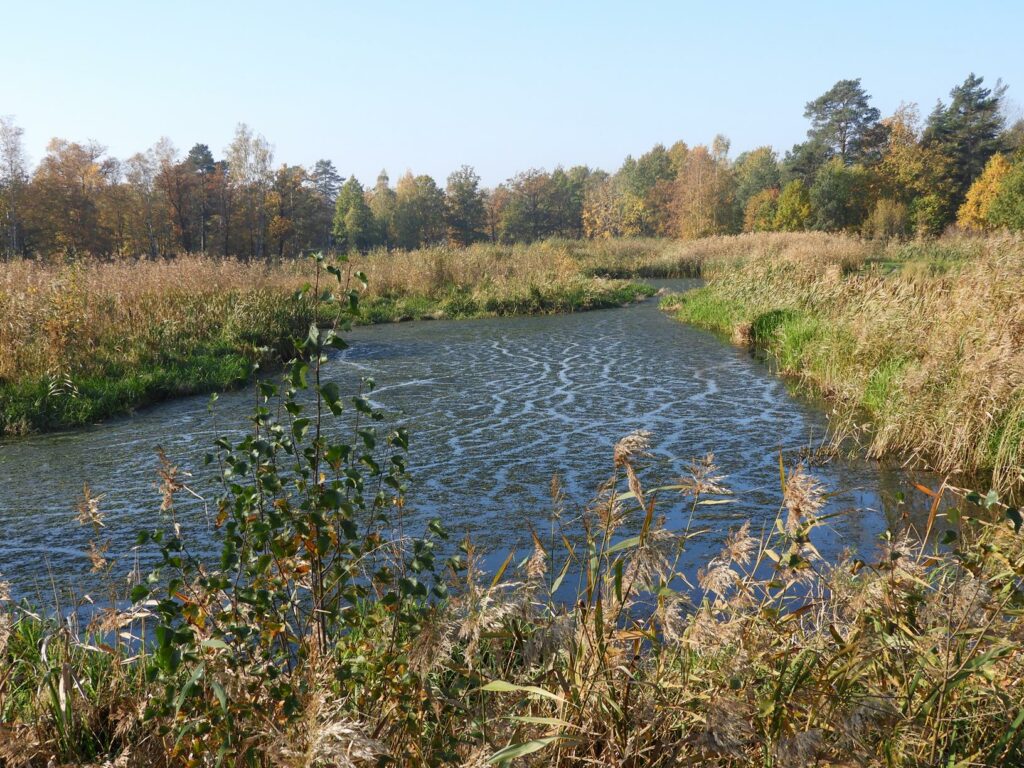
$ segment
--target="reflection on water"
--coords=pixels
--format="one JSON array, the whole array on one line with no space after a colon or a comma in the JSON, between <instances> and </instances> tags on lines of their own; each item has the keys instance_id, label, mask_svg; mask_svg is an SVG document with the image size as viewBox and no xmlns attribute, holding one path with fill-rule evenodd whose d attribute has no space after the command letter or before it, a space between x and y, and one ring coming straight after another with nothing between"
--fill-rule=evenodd
<instances>
[{"instance_id":1,"label":"reflection on water","mask_svg":"<svg viewBox=\"0 0 1024 768\"><path fill-rule=\"evenodd\" d=\"M328 373L346 391L354 391L363 375L376 379L375 401L412 432L410 513L423 519L441 517L455 536L471 534L477 543L493 551L528 547L530 525L547 531L550 506L548 491L553 473L560 474L568 500L567 517L583 507L612 468L612 446L621 436L640 428L654 434L648 481L661 484L677 480L691 459L712 451L737 499L736 504L701 508L693 525L720 535L743 519L770 526L779 505L778 453L820 443L827 423L822 411L793 397L762 364L710 334L673 322L651 301L629 308L559 316L413 323L356 329L351 335L352 348L328 365ZM210 415L205 397L182 399L87 431L30 438L0 446L0 570L20 594L46 594L52 582L88 589L87 533L73 522L73 507L85 482L101 497L109 535L123 571L131 567L136 533L157 523L156 446L184 469L194 472L192 487L212 500L216 494L215 476L201 461L217 435L244 429L253 401L252 389L222 396ZM883 526L882 497L903 487L903 477L870 464L835 462L814 470L831 490L841 491L831 502L833 510L852 510L832 521L821 542L826 549L871 550ZM186 504L200 532L208 528L202 503ZM697 560L707 555L699 545L691 555ZM142 566L152 562L141 552Z\"/></svg>"}]
</instances>

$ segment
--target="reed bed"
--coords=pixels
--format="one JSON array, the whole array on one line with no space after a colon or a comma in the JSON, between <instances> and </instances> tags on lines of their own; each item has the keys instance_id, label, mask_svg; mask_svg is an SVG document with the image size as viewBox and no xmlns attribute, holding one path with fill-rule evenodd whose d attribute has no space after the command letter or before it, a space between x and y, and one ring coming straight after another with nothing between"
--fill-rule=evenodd
<instances>
[{"instance_id":1,"label":"reed bed","mask_svg":"<svg viewBox=\"0 0 1024 768\"><path fill-rule=\"evenodd\" d=\"M250 378L253 364L277 366L293 352L292 338L304 336L313 319L311 296L296 294L315 280L310 261L250 262L185 256L162 261L72 262L15 261L0 265L0 435L84 425L163 398L233 387ZM599 254L589 255L585 248L564 241L511 247L480 245L463 250L436 248L413 252L379 252L353 258L350 268L364 272L372 286L355 321L365 323L418 319L566 312L617 306L654 292L642 285L596 276L592 264L613 262L619 248L628 248L634 260L661 254L657 240L628 245L602 244Z\"/></svg>"},{"instance_id":2,"label":"reed bed","mask_svg":"<svg viewBox=\"0 0 1024 768\"><path fill-rule=\"evenodd\" d=\"M1003 766L1024 762L1024 537L1020 512L991 492L984 497L947 486L923 488L932 503L924 531L898 527L882 538L878 549L824 561L815 546L828 492L803 463L780 469L779 502L763 531L739 523L689 581L679 565L699 534L702 509L730 501L729 483L710 456L694 461L682 478L651 477L651 435L640 431L620 439L609 459L610 475L589 501L566 499L556 477L552 480L550 528L534 532L530 551L510 554L495 572L485 573L471 540L451 548L441 519L415 532L414 500L405 497L407 433L382 426L384 417L360 392L345 400L319 373L340 328L360 315L358 290L353 302L314 298L313 312L334 305L338 319L299 342L281 386L262 382L249 436L217 439L211 459L223 471L223 494L213 502L221 553L214 563L197 561L177 519L177 497L189 493L188 477L163 456L153 514L164 525L139 540L160 553L161 568L125 587L106 545L102 501L84 490L77 519L92 531L91 567L109 578L110 596L87 614L43 611L13 600L0 584L0 765L9 768L67 765L132 766L654 766ZM348 410L360 415L355 432L322 428ZM977 518L961 520L961 496L979 509Z\"/></svg>"},{"instance_id":3,"label":"reed bed","mask_svg":"<svg viewBox=\"0 0 1024 768\"><path fill-rule=\"evenodd\" d=\"M731 335L735 341L766 350L782 370L825 396L833 407L832 422L837 439L856 436L872 456L896 455L943 473L993 472L996 488L1020 488L1024 469L1024 240L1018 236L948 237L938 241L879 244L848 237L819 234L774 234L728 238L728 254L705 263L707 286L665 304L681 319Z\"/></svg>"}]
</instances>

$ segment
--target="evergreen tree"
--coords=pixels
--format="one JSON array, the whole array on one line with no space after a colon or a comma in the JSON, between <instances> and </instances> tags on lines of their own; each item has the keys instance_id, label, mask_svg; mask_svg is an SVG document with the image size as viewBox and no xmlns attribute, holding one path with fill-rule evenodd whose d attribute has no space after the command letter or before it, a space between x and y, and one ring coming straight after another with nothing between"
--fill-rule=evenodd
<instances>
[{"instance_id":1,"label":"evergreen tree","mask_svg":"<svg viewBox=\"0 0 1024 768\"><path fill-rule=\"evenodd\" d=\"M804 116L812 122L807 135L810 141L824 148L828 157L839 157L844 164L849 165L863 159L873 140L877 141L876 130L880 116L879 110L869 105L870 97L863 89L859 78L850 80L840 80L828 91L816 99L806 104Z\"/></svg>"},{"instance_id":2,"label":"evergreen tree","mask_svg":"<svg viewBox=\"0 0 1024 768\"><path fill-rule=\"evenodd\" d=\"M948 106L939 102L929 118L923 137L924 146L938 150L948 160L945 180L949 189L949 197L943 205L943 214L946 221L951 221L962 203L971 184L981 174L989 160L1001 147L1001 133L1005 124L1000 107L1007 87L998 82L992 89L983 86L983 78L972 74L950 92L951 100Z\"/></svg>"},{"instance_id":3,"label":"evergreen tree","mask_svg":"<svg viewBox=\"0 0 1024 768\"><path fill-rule=\"evenodd\" d=\"M465 246L484 237L485 218L484 197L479 185L480 179L472 167L465 165L448 176L445 194L447 227L449 240L458 245Z\"/></svg>"}]
</instances>

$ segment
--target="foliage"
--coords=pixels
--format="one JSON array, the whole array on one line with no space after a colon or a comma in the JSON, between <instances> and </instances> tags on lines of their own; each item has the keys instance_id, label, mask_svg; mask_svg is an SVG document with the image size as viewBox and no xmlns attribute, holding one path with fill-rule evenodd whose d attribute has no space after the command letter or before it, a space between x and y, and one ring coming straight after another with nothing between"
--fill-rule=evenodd
<instances>
[{"instance_id":1,"label":"foliage","mask_svg":"<svg viewBox=\"0 0 1024 768\"><path fill-rule=\"evenodd\" d=\"M904 203L887 198L877 200L871 213L864 222L861 233L866 237L878 240L886 240L896 237L906 237L909 233L909 212L907 207Z\"/></svg>"},{"instance_id":2,"label":"foliage","mask_svg":"<svg viewBox=\"0 0 1024 768\"><path fill-rule=\"evenodd\" d=\"M1006 86L998 82L994 88L983 87L984 78L971 74L962 83L951 90L949 105L939 102L929 117L922 141L925 147L933 148L948 160L944 180L949 186L950 194L946 221L952 221L971 184L982 172L989 160L1000 148L1000 135L1004 126L1002 107Z\"/></svg>"},{"instance_id":3,"label":"foliage","mask_svg":"<svg viewBox=\"0 0 1024 768\"><path fill-rule=\"evenodd\" d=\"M832 159L820 169L808 193L813 211L813 228L825 231L834 231L854 229L863 221L869 208L868 183L868 173L861 165L846 166L838 157Z\"/></svg>"},{"instance_id":4,"label":"foliage","mask_svg":"<svg viewBox=\"0 0 1024 768\"><path fill-rule=\"evenodd\" d=\"M774 229L777 215L780 192L777 188L769 188L758 192L749 199L744 210L744 217L743 232L751 232L770 231Z\"/></svg>"},{"instance_id":5,"label":"foliage","mask_svg":"<svg viewBox=\"0 0 1024 768\"><path fill-rule=\"evenodd\" d=\"M997 197L1006 178L1010 172L1011 165L1004 155L997 153L990 159L981 175L974 181L967 193L966 198L957 215L957 224L966 229L982 230L990 227L989 213L993 200Z\"/></svg>"},{"instance_id":6,"label":"foliage","mask_svg":"<svg viewBox=\"0 0 1024 768\"><path fill-rule=\"evenodd\" d=\"M990 225L996 227L1005 227L1014 231L1024 231L1024 159L1018 159L1004 177L987 210L987 218Z\"/></svg>"},{"instance_id":7,"label":"foliage","mask_svg":"<svg viewBox=\"0 0 1024 768\"><path fill-rule=\"evenodd\" d=\"M840 80L828 91L806 105L804 116L811 121L811 127L808 131L808 139L813 145L824 147L826 158L837 157L845 166L864 160L878 141L879 110L869 105L870 96L866 93L858 79Z\"/></svg>"},{"instance_id":8,"label":"foliage","mask_svg":"<svg viewBox=\"0 0 1024 768\"><path fill-rule=\"evenodd\" d=\"M801 180L797 179L788 183L781 192L778 198L773 228L780 231L798 231L806 228L810 220L812 210L809 192Z\"/></svg>"},{"instance_id":9,"label":"foliage","mask_svg":"<svg viewBox=\"0 0 1024 768\"><path fill-rule=\"evenodd\" d=\"M674 203L676 211L676 235L684 239L691 239L733 232L735 215L733 184L733 176L726 159L728 144L719 137L722 142L711 150L701 144L691 149L677 179Z\"/></svg>"},{"instance_id":10,"label":"foliage","mask_svg":"<svg viewBox=\"0 0 1024 768\"><path fill-rule=\"evenodd\" d=\"M448 177L445 198L447 208L448 236L450 241L458 245L465 246L483 238L485 212L484 197L479 185L480 178L470 166L463 166L460 170L453 173Z\"/></svg>"},{"instance_id":11,"label":"foliage","mask_svg":"<svg viewBox=\"0 0 1024 768\"><path fill-rule=\"evenodd\" d=\"M352 176L341 187L336 200L332 231L333 241L338 247L346 251L364 252L377 244L376 231L371 210L367 203L362 185Z\"/></svg>"},{"instance_id":12,"label":"foliage","mask_svg":"<svg viewBox=\"0 0 1024 768\"><path fill-rule=\"evenodd\" d=\"M659 143L637 157L628 155L614 174L585 166L528 169L487 190L469 165L451 173L443 190L430 175L406 173L393 188L385 170L368 191L353 176L345 183L330 160L319 160L311 169L286 164L275 167L271 143L242 123L220 160L203 144L196 144L183 159L168 138L123 161L109 156L100 144L55 140L33 172L26 161L21 130L8 117L0 121L0 216L5 221L4 256L170 257L183 252L262 259L295 257L311 250L336 248L365 252L376 247L411 250L445 244L462 247L481 240L509 244L550 238L679 237L686 239L736 233L752 227L746 220L750 202L760 194L758 209L769 207L765 192L799 180L815 197L811 224L793 210L785 227L857 230L876 226L866 221L880 199L906 206L914 234L935 237L953 222L969 188L996 150L1011 153L1020 145L1021 125L1004 129L1001 107L1006 87L984 88L982 78L971 75L931 114L922 132L915 105L904 105L883 121L858 78L843 80L805 106L810 125L807 140L794 146L780 163L772 147L758 147L730 160L728 139L717 135L711 146ZM837 171L836 164L854 169L849 175Z\"/></svg>"},{"instance_id":13,"label":"foliage","mask_svg":"<svg viewBox=\"0 0 1024 768\"><path fill-rule=\"evenodd\" d=\"M743 153L737 157L734 166L736 189L735 193L737 207L741 210L745 211L750 200L756 195L768 190L781 188L781 173L775 152L769 147L760 147L752 151Z\"/></svg>"}]
</instances>

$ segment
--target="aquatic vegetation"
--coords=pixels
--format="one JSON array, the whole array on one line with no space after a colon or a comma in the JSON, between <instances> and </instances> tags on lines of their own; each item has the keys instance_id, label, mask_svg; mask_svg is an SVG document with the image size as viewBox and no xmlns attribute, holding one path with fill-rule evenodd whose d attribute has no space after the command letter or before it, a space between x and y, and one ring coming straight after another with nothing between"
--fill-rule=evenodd
<instances>
[{"instance_id":1,"label":"aquatic vegetation","mask_svg":"<svg viewBox=\"0 0 1024 768\"><path fill-rule=\"evenodd\" d=\"M992 471L997 488L1019 487L1024 478L1024 241L1019 236L951 237L935 241L882 244L823 233L730 237L718 247L731 250L731 256L705 262L706 287L669 301L664 306L683 320L718 331L767 352L784 372L826 396L833 409L832 424L837 439L857 437L872 456L897 455L944 473Z\"/></svg>"},{"instance_id":2,"label":"aquatic vegetation","mask_svg":"<svg viewBox=\"0 0 1024 768\"><path fill-rule=\"evenodd\" d=\"M229 389L251 379L253 366L274 367L289 359L315 316L310 295L300 290L315 279L307 261L252 262L186 256L168 260L9 262L0 267L0 435L87 425L117 413L176 396ZM466 249L435 248L418 251L374 252L350 268L365 274L373 287L360 305L359 324L406 320L566 312L618 306L653 294L649 286L593 276L596 264L613 264L623 249L638 261L646 252L653 261L671 247L653 240L627 246L607 242L592 254L570 242L554 241L528 246L476 246Z\"/></svg>"},{"instance_id":3,"label":"aquatic vegetation","mask_svg":"<svg viewBox=\"0 0 1024 768\"><path fill-rule=\"evenodd\" d=\"M552 530L487 574L471 540L450 548L441 520L412 531L405 488L406 433L388 428L363 391L348 397L320 378L320 366L360 313L361 279L321 259L316 273L338 283L333 296L310 294L321 324L311 324L279 382L263 381L248 436L217 439L211 461L221 468L223 491L215 506L222 552L213 562L196 559L174 513L188 480L166 458L160 470L159 506L166 524L143 539L162 553L160 571L135 583L129 600L114 598L82 628L79 613L50 615L12 602L0 586L0 765L83 764L119 766L284 765L572 765L866 766L1009 765L1024 761L1024 543L1020 513L991 492L983 497L943 485L934 491L926 530L893 529L873 557L823 561L814 544L826 490L806 465L780 466L780 495L774 525L760 532L738 525L690 583L679 573L679 558L698 534L688 523L702 508L730 501L729 483L710 456L694 461L687 475L665 486L652 483L652 435L639 431L623 437L612 451L612 473L575 520L557 478L551 483ZM103 553L102 501L84 489L78 513ZM961 495L986 511L968 523L948 500ZM357 428L340 437L325 424L347 412L358 414Z\"/></svg>"}]
</instances>

